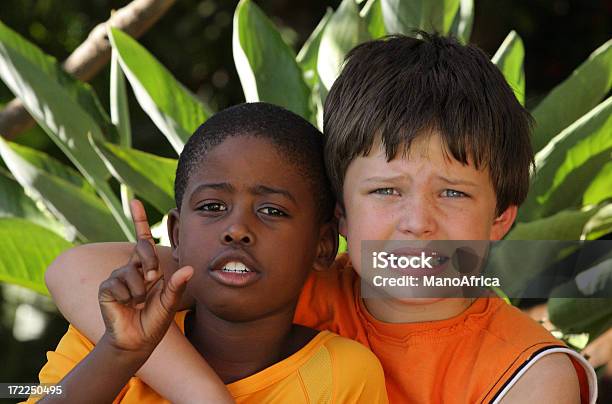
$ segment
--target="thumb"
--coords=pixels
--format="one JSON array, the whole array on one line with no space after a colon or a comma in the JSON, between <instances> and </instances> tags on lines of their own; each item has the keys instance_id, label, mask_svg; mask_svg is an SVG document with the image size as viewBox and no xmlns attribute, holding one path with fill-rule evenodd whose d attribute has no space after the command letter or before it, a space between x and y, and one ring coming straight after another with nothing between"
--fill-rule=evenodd
<instances>
[{"instance_id":1,"label":"thumb","mask_svg":"<svg viewBox=\"0 0 612 404\"><path fill-rule=\"evenodd\" d=\"M194 271L193 267L189 266L185 266L176 271L170 278L167 283L164 283L160 298L162 306L170 313L174 312L179 308L182 295L185 291L186 285L193 275Z\"/></svg>"}]
</instances>

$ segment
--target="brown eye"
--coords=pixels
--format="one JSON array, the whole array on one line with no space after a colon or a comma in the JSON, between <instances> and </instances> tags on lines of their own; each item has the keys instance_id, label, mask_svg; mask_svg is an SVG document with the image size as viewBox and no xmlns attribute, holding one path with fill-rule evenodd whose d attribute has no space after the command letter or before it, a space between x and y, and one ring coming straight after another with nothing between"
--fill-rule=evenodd
<instances>
[{"instance_id":1,"label":"brown eye","mask_svg":"<svg viewBox=\"0 0 612 404\"><path fill-rule=\"evenodd\" d=\"M212 203L207 203L202 205L197 208L197 210L202 211L209 212L213 212L226 211L227 207L222 203L216 202L210 202Z\"/></svg>"},{"instance_id":2,"label":"brown eye","mask_svg":"<svg viewBox=\"0 0 612 404\"><path fill-rule=\"evenodd\" d=\"M259 210L259 211L267 215L272 216L287 216L287 214L279 209L272 207L264 207L260 209Z\"/></svg>"}]
</instances>

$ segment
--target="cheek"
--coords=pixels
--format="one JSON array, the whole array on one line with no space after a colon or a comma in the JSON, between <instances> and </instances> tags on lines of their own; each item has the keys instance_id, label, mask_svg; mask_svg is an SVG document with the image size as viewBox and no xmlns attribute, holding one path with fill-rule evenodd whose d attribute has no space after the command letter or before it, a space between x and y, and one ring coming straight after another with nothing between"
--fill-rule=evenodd
<instances>
[{"instance_id":1,"label":"cheek","mask_svg":"<svg viewBox=\"0 0 612 404\"><path fill-rule=\"evenodd\" d=\"M387 240L392 238L395 233L396 223L396 215L393 209L382 209L380 205L370 202L366 198L348 207L347 208L346 222L347 226L347 242L348 252L353 266L357 273L360 273L361 259L361 245L363 240Z\"/></svg>"},{"instance_id":2,"label":"cheek","mask_svg":"<svg viewBox=\"0 0 612 404\"><path fill-rule=\"evenodd\" d=\"M454 215L449 215L441 224L444 229L445 238L452 240L488 240L490 237L491 229L493 221L489 214L482 211L472 210L459 211Z\"/></svg>"}]
</instances>

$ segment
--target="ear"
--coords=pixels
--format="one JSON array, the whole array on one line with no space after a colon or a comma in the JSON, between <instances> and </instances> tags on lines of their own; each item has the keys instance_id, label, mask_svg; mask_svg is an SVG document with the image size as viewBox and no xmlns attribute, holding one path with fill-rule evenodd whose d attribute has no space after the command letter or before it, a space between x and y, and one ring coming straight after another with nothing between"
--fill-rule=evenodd
<instances>
[{"instance_id":1,"label":"ear","mask_svg":"<svg viewBox=\"0 0 612 404\"><path fill-rule=\"evenodd\" d=\"M510 229L516 218L518 209L517 205L511 205L497 217L494 220L492 225L490 239L493 240L499 240L503 238Z\"/></svg>"},{"instance_id":2,"label":"ear","mask_svg":"<svg viewBox=\"0 0 612 404\"><path fill-rule=\"evenodd\" d=\"M347 237L347 233L346 216L345 209L341 204L340 202L337 202L335 208L334 214L337 221L339 233L345 238Z\"/></svg>"},{"instance_id":3,"label":"ear","mask_svg":"<svg viewBox=\"0 0 612 404\"><path fill-rule=\"evenodd\" d=\"M180 215L178 209L174 208L168 212L167 227L172 250L172 258L178 263L179 259L178 249L179 243Z\"/></svg>"},{"instance_id":4,"label":"ear","mask_svg":"<svg viewBox=\"0 0 612 404\"><path fill-rule=\"evenodd\" d=\"M336 220L330 220L330 221L322 225L320 231L319 243L317 249L317 256L313 266L315 271L323 271L330 267L334 261L337 253L339 240L337 228L338 228Z\"/></svg>"}]
</instances>

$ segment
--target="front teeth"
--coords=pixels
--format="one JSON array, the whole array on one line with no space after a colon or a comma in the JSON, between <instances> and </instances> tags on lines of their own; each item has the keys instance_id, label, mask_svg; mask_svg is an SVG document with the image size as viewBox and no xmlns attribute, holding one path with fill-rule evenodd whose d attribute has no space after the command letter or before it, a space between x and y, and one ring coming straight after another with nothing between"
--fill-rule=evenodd
<instances>
[{"instance_id":1,"label":"front teeth","mask_svg":"<svg viewBox=\"0 0 612 404\"><path fill-rule=\"evenodd\" d=\"M238 273L247 273L252 271L242 263L240 262L230 262L226 264L225 265L222 269L223 272Z\"/></svg>"}]
</instances>

